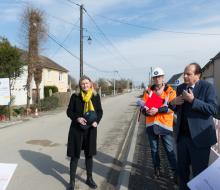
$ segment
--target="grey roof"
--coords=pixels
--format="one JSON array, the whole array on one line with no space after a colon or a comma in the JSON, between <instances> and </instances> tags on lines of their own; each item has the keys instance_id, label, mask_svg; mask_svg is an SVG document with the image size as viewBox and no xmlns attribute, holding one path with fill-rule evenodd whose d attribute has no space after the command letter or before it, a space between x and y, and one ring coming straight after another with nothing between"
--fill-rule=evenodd
<instances>
[{"instance_id":1,"label":"grey roof","mask_svg":"<svg viewBox=\"0 0 220 190\"><path fill-rule=\"evenodd\" d=\"M220 51L217 55L210 59L210 60L202 69L203 72L210 64L214 63L215 60L220 59Z\"/></svg>"},{"instance_id":2,"label":"grey roof","mask_svg":"<svg viewBox=\"0 0 220 190\"><path fill-rule=\"evenodd\" d=\"M180 73L173 75L167 82L167 84L175 84L175 81L180 78L180 76L184 73Z\"/></svg>"},{"instance_id":3,"label":"grey roof","mask_svg":"<svg viewBox=\"0 0 220 190\"><path fill-rule=\"evenodd\" d=\"M68 72L68 70L58 64L52 60L44 56L40 55L39 57L39 61L40 65L44 68L52 69L65 72ZM20 52L21 50L22 56L21 54L21 59L25 62L27 62L27 52L23 50L19 49Z\"/></svg>"}]
</instances>

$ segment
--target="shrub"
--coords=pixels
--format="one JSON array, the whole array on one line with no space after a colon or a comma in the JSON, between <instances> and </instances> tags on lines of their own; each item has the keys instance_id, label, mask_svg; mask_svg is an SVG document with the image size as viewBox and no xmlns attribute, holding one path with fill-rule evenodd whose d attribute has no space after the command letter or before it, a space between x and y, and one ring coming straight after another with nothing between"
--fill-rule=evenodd
<instances>
[{"instance_id":1,"label":"shrub","mask_svg":"<svg viewBox=\"0 0 220 190\"><path fill-rule=\"evenodd\" d=\"M44 86L44 96L45 98L50 96L50 91L52 91L52 93L58 92L58 88L55 86Z\"/></svg>"},{"instance_id":2,"label":"shrub","mask_svg":"<svg viewBox=\"0 0 220 190\"><path fill-rule=\"evenodd\" d=\"M54 109L58 107L58 98L52 95L52 96L44 98L45 99L40 100L41 110L44 111Z\"/></svg>"}]
</instances>

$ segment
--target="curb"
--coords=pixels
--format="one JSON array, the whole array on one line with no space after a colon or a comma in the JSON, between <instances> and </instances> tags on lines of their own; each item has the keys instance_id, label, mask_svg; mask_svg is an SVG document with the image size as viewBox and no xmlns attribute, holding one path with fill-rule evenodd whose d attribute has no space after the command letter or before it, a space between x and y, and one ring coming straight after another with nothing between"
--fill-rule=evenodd
<instances>
[{"instance_id":1,"label":"curb","mask_svg":"<svg viewBox=\"0 0 220 190\"><path fill-rule=\"evenodd\" d=\"M0 129L1 129L11 126L22 123L23 122L25 122L23 120L20 120L16 121L9 122L2 124L0 122Z\"/></svg>"},{"instance_id":2,"label":"curb","mask_svg":"<svg viewBox=\"0 0 220 190\"><path fill-rule=\"evenodd\" d=\"M128 190L130 174L131 174L132 166L133 159L135 150L136 143L138 130L138 117L137 115L139 111L139 109L138 108L136 115L137 116L132 123L125 141L124 145L128 143L125 142L129 140L129 138L128 137L132 135L131 139L128 145L127 150L125 156L126 154L124 161L122 170L121 170L119 178L117 188L115 189L120 190ZM133 132L133 134L129 134Z\"/></svg>"}]
</instances>

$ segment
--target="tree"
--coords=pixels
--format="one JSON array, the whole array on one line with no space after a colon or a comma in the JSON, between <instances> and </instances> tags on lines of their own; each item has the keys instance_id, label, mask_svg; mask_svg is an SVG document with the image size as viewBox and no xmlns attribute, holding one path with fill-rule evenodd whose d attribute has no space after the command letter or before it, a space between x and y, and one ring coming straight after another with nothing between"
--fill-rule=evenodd
<instances>
[{"instance_id":1,"label":"tree","mask_svg":"<svg viewBox=\"0 0 220 190\"><path fill-rule=\"evenodd\" d=\"M27 108L31 107L30 106L31 90L30 85L33 77L34 75L34 79L36 86L36 102L38 107L40 102L40 97L39 86L42 80L42 67L39 60L39 46L45 37L45 33L46 29L45 29L43 12L40 10L35 8L29 7L24 11L23 20L22 18L23 23L23 27L25 35L25 39L27 40L28 46L28 54L27 59L28 67L27 88Z\"/></svg>"},{"instance_id":2,"label":"tree","mask_svg":"<svg viewBox=\"0 0 220 190\"><path fill-rule=\"evenodd\" d=\"M25 63L21 61L21 53L15 46L11 46L10 42L5 38L1 37L0 40L0 78L9 78L10 80L10 89L13 88L13 85L17 77L18 78L23 72L23 71Z\"/></svg>"}]
</instances>

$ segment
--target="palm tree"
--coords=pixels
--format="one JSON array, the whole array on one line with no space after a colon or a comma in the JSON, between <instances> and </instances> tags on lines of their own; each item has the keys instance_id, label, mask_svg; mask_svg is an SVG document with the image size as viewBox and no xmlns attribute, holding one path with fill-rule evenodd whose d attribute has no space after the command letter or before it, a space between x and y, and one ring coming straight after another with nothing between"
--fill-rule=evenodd
<instances>
[{"instance_id":1,"label":"palm tree","mask_svg":"<svg viewBox=\"0 0 220 190\"><path fill-rule=\"evenodd\" d=\"M31 90L32 92L31 83L34 76L34 78L36 86L36 96L37 94L36 103L39 108L40 97L39 88L39 86L42 80L42 68L40 64L39 57L39 46L40 42L42 42L45 36L45 32L44 19L43 13L40 9L33 8L28 7L25 11L23 19L23 23L25 27L27 32L28 46L28 52L27 57L28 69L27 86L26 84L27 90L27 108L30 108Z\"/></svg>"}]
</instances>

